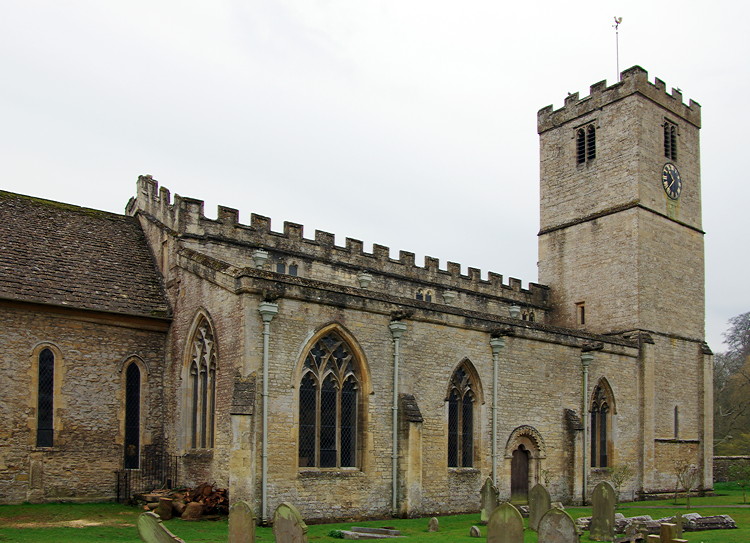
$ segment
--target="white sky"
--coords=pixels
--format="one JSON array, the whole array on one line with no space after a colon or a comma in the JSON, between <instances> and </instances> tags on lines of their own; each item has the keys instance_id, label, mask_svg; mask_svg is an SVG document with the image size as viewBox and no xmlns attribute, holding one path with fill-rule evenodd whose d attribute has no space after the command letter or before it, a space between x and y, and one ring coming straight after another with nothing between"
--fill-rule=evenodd
<instances>
[{"instance_id":1,"label":"white sky","mask_svg":"<svg viewBox=\"0 0 750 543\"><path fill-rule=\"evenodd\" d=\"M741 166L748 119L750 40L747 36L748 4L728 1L538 1L530 2L411 0L144 1L67 1L0 0L0 160L3 189L116 212L123 210L139 174L149 173L174 193L206 200L206 216L215 217L217 204L239 208L242 223L254 212L272 217L275 231L287 220L304 224L307 238L317 229L333 232L339 245L346 236L390 246L394 258L400 249L434 257L482 269L532 282L537 280L538 184L537 110L549 104L560 108L568 91L587 95L589 85L603 79L616 81L614 15L625 17L620 30L620 69L638 64L673 87L703 105L702 176L706 238L707 336L714 351L720 351L727 318L750 310L750 283L747 279L750 183Z\"/></svg>"}]
</instances>

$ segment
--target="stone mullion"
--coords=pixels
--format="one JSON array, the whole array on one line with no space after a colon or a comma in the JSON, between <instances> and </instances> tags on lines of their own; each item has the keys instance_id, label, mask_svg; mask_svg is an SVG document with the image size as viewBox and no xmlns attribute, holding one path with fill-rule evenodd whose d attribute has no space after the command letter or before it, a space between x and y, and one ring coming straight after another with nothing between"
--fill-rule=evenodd
<instances>
[{"instance_id":1,"label":"stone mullion","mask_svg":"<svg viewBox=\"0 0 750 543\"><path fill-rule=\"evenodd\" d=\"M341 468L341 433L342 429L341 410L342 390L343 386L341 383L337 383L336 406L336 429L335 433L336 441L336 467Z\"/></svg>"},{"instance_id":2,"label":"stone mullion","mask_svg":"<svg viewBox=\"0 0 750 543\"><path fill-rule=\"evenodd\" d=\"M321 423L321 403L322 389L323 383L316 375L316 383L315 412L315 421L314 436L315 440L314 451L314 467L320 467L320 435L322 430Z\"/></svg>"}]
</instances>

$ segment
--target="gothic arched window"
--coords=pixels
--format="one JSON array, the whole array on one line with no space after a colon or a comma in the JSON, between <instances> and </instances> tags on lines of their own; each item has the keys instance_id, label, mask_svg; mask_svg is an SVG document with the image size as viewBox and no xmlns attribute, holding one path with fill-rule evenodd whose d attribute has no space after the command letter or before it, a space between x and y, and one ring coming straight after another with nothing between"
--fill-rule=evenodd
<instances>
[{"instance_id":1,"label":"gothic arched window","mask_svg":"<svg viewBox=\"0 0 750 543\"><path fill-rule=\"evenodd\" d=\"M38 362L37 416L37 426L36 447L52 447L54 443L54 388L55 358L53 353L49 348L45 348L39 353Z\"/></svg>"},{"instance_id":2,"label":"gothic arched window","mask_svg":"<svg viewBox=\"0 0 750 543\"><path fill-rule=\"evenodd\" d=\"M140 412L141 390L141 373L139 367L135 362L131 362L127 367L126 373L125 394L125 434L124 469L138 469L140 456Z\"/></svg>"},{"instance_id":3,"label":"gothic arched window","mask_svg":"<svg viewBox=\"0 0 750 543\"><path fill-rule=\"evenodd\" d=\"M357 462L357 429L360 383L358 376L358 363L349 346L336 332L330 332L317 341L307 354L304 362L299 391L299 431L298 442L299 466L328 468L345 467L355 467Z\"/></svg>"},{"instance_id":4,"label":"gothic arched window","mask_svg":"<svg viewBox=\"0 0 750 543\"><path fill-rule=\"evenodd\" d=\"M594 391L590 410L591 418L591 467L607 467L611 464L610 452L612 449L612 416L614 412L613 406L614 399L608 384L604 381L600 381Z\"/></svg>"},{"instance_id":5,"label":"gothic arched window","mask_svg":"<svg viewBox=\"0 0 750 543\"><path fill-rule=\"evenodd\" d=\"M190 447L195 448L210 448L214 446L214 421L217 361L216 348L213 331L209 322L205 317L201 317L191 339L191 357L189 363L188 394L190 426Z\"/></svg>"},{"instance_id":6,"label":"gothic arched window","mask_svg":"<svg viewBox=\"0 0 750 543\"><path fill-rule=\"evenodd\" d=\"M475 385L465 364L463 364L456 369L451 379L448 397L448 467L472 467L474 454L474 407L476 399Z\"/></svg>"}]
</instances>

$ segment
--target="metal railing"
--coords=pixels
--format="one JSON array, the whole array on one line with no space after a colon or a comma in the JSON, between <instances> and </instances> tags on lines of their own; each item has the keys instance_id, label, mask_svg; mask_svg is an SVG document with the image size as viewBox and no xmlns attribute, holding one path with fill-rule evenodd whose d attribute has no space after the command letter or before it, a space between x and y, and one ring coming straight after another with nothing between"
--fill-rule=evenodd
<instances>
[{"instance_id":1,"label":"metal railing","mask_svg":"<svg viewBox=\"0 0 750 543\"><path fill-rule=\"evenodd\" d=\"M139 469L123 469L115 471L116 479L116 495L118 503L127 503L132 501L134 495L149 492L154 489L179 487L181 472L181 456L165 454L148 454L141 457Z\"/></svg>"}]
</instances>

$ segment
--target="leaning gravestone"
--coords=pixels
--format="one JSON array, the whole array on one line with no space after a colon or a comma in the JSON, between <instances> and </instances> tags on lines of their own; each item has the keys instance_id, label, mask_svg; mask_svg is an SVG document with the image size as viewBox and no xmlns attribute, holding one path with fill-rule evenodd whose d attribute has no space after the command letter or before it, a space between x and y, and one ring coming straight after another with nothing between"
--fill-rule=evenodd
<instances>
[{"instance_id":1,"label":"leaning gravestone","mask_svg":"<svg viewBox=\"0 0 750 543\"><path fill-rule=\"evenodd\" d=\"M273 532L276 543L308 543L307 534L308 528L299 512L293 505L286 503L282 503L276 509L273 516Z\"/></svg>"},{"instance_id":2,"label":"leaning gravestone","mask_svg":"<svg viewBox=\"0 0 750 543\"><path fill-rule=\"evenodd\" d=\"M439 519L435 517L433 517L429 520L428 527L428 532L438 532L439 530Z\"/></svg>"},{"instance_id":3,"label":"leaning gravestone","mask_svg":"<svg viewBox=\"0 0 750 543\"><path fill-rule=\"evenodd\" d=\"M538 543L579 543L579 538L575 522L567 512L556 508L551 508L541 518L538 525Z\"/></svg>"},{"instance_id":4,"label":"leaning gravestone","mask_svg":"<svg viewBox=\"0 0 750 543\"><path fill-rule=\"evenodd\" d=\"M529 494L529 528L534 531L538 531L539 522L551 507L551 499L548 491L542 484L536 484L531 490Z\"/></svg>"},{"instance_id":5,"label":"leaning gravestone","mask_svg":"<svg viewBox=\"0 0 750 543\"><path fill-rule=\"evenodd\" d=\"M470 537L479 538L481 537L481 532L478 526L473 526L470 528L469 535Z\"/></svg>"},{"instance_id":6,"label":"leaning gravestone","mask_svg":"<svg viewBox=\"0 0 750 543\"><path fill-rule=\"evenodd\" d=\"M146 543L185 543L184 541L173 534L163 525L160 517L152 512L145 512L138 516L137 524L139 535L142 541Z\"/></svg>"},{"instance_id":7,"label":"leaning gravestone","mask_svg":"<svg viewBox=\"0 0 750 543\"><path fill-rule=\"evenodd\" d=\"M614 540L615 516L615 491L612 485L606 481L602 481L595 488L592 495L592 515L589 539L596 541L606 541L610 542Z\"/></svg>"},{"instance_id":8,"label":"leaning gravestone","mask_svg":"<svg viewBox=\"0 0 750 543\"><path fill-rule=\"evenodd\" d=\"M504 502L495 509L490 515L487 526L487 543L523 543L524 535L523 518L518 510L508 502Z\"/></svg>"},{"instance_id":9,"label":"leaning gravestone","mask_svg":"<svg viewBox=\"0 0 750 543\"><path fill-rule=\"evenodd\" d=\"M229 543L255 543L255 518L251 507L246 501L240 501L230 507L229 514Z\"/></svg>"},{"instance_id":10,"label":"leaning gravestone","mask_svg":"<svg viewBox=\"0 0 750 543\"><path fill-rule=\"evenodd\" d=\"M485 482L480 492L481 509L480 512L480 521L482 524L486 524L490 515L498 505L498 489L493 484L492 479L488 477Z\"/></svg>"}]
</instances>

